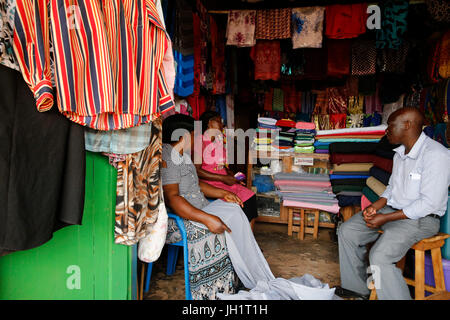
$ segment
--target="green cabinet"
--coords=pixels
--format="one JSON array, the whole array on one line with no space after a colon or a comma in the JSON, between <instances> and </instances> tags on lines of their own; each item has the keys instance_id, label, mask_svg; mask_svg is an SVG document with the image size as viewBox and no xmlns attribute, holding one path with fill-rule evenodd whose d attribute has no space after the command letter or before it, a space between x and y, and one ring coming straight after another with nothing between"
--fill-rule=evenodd
<instances>
[{"instance_id":1,"label":"green cabinet","mask_svg":"<svg viewBox=\"0 0 450 320\"><path fill-rule=\"evenodd\" d=\"M134 299L136 291L136 248L114 244L114 232L116 181L116 172L104 156L88 152L86 160L86 191L84 212L82 226L70 226L55 232L52 239L44 245L31 250L16 252L0 258L0 299L99 299L104 300L115 299Z\"/></svg>"}]
</instances>

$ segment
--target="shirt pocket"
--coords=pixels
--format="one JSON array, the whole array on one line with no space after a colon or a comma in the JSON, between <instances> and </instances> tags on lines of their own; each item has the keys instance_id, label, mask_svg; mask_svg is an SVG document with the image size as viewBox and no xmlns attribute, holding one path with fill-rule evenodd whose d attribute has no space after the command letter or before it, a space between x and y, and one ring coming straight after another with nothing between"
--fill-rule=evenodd
<instances>
[{"instance_id":1,"label":"shirt pocket","mask_svg":"<svg viewBox=\"0 0 450 320\"><path fill-rule=\"evenodd\" d=\"M407 198L411 200L415 200L419 198L420 194L420 187L422 179L422 177L420 173L413 171L414 172L410 172L406 179L405 188L405 194Z\"/></svg>"}]
</instances>

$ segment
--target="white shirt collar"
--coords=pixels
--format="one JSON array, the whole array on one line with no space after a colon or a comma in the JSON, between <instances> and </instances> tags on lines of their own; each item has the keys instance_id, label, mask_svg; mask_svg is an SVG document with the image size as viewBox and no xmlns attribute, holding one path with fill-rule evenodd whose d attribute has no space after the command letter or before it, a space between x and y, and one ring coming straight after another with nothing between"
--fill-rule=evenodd
<instances>
[{"instance_id":1,"label":"white shirt collar","mask_svg":"<svg viewBox=\"0 0 450 320\"><path fill-rule=\"evenodd\" d=\"M405 155L405 147L406 146L402 145L398 148L392 149L399 154L402 159L404 159L408 157L412 159L417 159L417 158L422 147L427 137L423 131L411 149L409 153Z\"/></svg>"}]
</instances>

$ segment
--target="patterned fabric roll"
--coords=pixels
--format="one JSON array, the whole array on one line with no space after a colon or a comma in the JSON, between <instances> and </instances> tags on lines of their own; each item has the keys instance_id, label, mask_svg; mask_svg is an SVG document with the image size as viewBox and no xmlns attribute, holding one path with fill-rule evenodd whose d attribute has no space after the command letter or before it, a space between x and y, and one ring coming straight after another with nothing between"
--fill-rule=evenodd
<instances>
[{"instance_id":1,"label":"patterned fabric roll","mask_svg":"<svg viewBox=\"0 0 450 320\"><path fill-rule=\"evenodd\" d=\"M257 10L256 17L255 38L258 39L272 40L277 39L286 39L291 38L291 22L292 8L286 8L284 9L271 9Z\"/></svg>"}]
</instances>

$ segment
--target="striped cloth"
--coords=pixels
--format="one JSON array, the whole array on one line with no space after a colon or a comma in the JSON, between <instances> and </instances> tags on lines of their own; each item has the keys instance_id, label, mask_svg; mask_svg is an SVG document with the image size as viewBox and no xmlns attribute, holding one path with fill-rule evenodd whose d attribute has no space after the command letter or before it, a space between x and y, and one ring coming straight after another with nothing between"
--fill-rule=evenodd
<instances>
[{"instance_id":1,"label":"striped cloth","mask_svg":"<svg viewBox=\"0 0 450 320\"><path fill-rule=\"evenodd\" d=\"M162 62L168 46L169 40L160 19L154 2L150 0L126 1L102 1L25 0L17 2L14 38L14 49L24 78L34 94L38 111L43 112L52 108L55 97L60 111L72 121L91 128L101 130L111 130L127 128L150 122L174 106L167 87ZM51 81L50 40L53 42L55 70L56 92L54 95Z\"/></svg>"}]
</instances>

